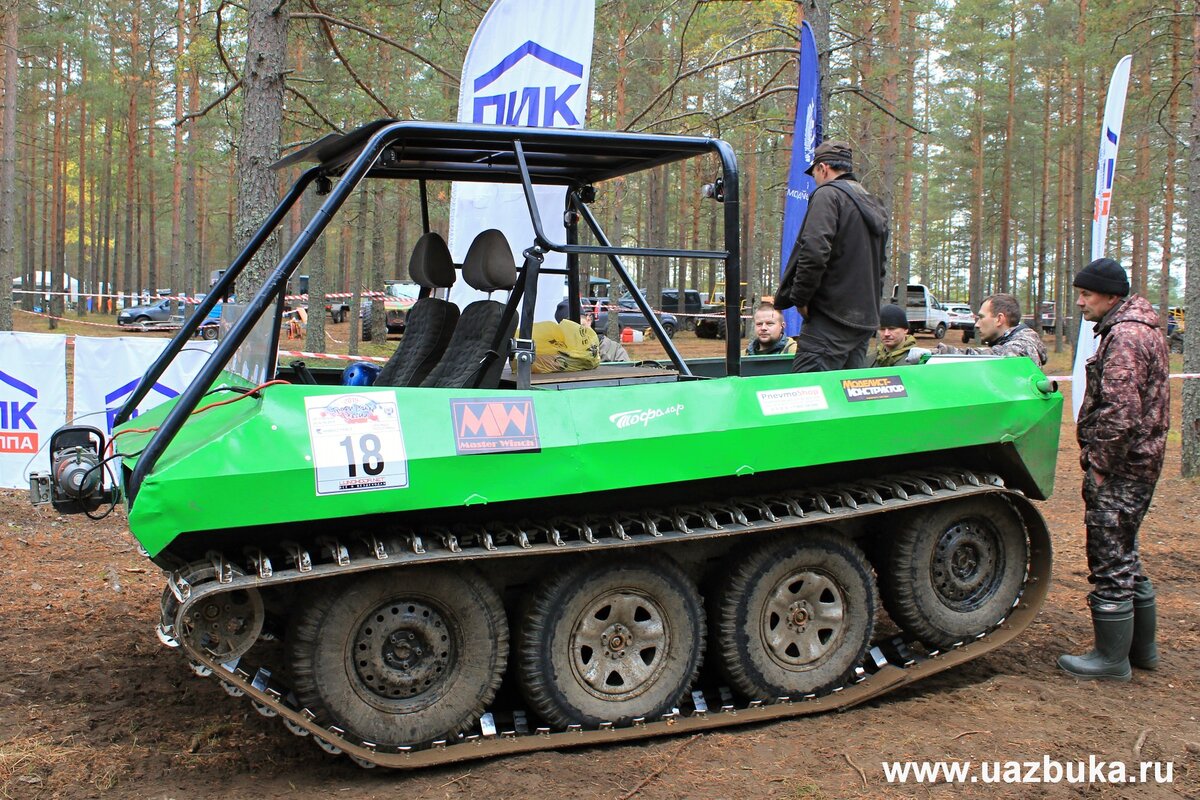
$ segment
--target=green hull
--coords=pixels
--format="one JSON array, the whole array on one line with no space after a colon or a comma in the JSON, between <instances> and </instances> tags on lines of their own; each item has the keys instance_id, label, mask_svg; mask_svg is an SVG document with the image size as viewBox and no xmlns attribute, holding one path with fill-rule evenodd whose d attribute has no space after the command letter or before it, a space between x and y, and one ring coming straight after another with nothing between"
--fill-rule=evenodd
<instances>
[{"instance_id":1,"label":"green hull","mask_svg":"<svg viewBox=\"0 0 1200 800\"><path fill-rule=\"evenodd\" d=\"M794 376L790 374L531 392L398 389L276 385L253 397L203 412L188 421L140 489L129 515L130 529L152 557L164 551L182 534L444 508L437 521L449 525L465 507L570 497L738 477L738 494L761 492L753 475L821 474L819 467L852 464L868 470L872 461L889 459L894 467L929 453L944 461L988 458L990 468L1033 497L1046 497L1052 492L1062 397L1039 389L1046 379L1027 359L1015 358ZM335 398L353 393L375 401L395 400L403 445L407 487L318 494L305 397ZM487 420L488 407L475 405L455 422L454 400L501 401L511 404ZM134 432L120 438L122 450L138 452L149 437ZM127 425L143 429L160 420L169 406L162 406ZM534 451L512 452L503 447L532 447Z\"/></svg>"}]
</instances>

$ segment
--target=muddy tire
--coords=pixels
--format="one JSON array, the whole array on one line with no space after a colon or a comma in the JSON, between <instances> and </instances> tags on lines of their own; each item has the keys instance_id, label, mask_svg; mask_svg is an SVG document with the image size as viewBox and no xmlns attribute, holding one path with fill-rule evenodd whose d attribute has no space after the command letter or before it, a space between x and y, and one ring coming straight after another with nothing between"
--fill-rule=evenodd
<instances>
[{"instance_id":1,"label":"muddy tire","mask_svg":"<svg viewBox=\"0 0 1200 800\"><path fill-rule=\"evenodd\" d=\"M585 560L543 582L530 600L518 638L519 685L530 706L547 722L560 729L572 724L594 727L605 721L626 726L639 717L653 720L677 706L699 671L704 645L704 608L693 582L671 559L648 553L631 565L626 558Z\"/></svg>"},{"instance_id":2,"label":"muddy tire","mask_svg":"<svg viewBox=\"0 0 1200 800\"><path fill-rule=\"evenodd\" d=\"M463 569L425 568L400 575L388 570L332 585L301 609L288 639L288 658L293 672L295 693L302 707L310 708L322 726L337 725L351 737L381 745L417 747L454 736L475 722L493 699L508 661L508 628L500 596L478 573Z\"/></svg>"},{"instance_id":3,"label":"muddy tire","mask_svg":"<svg viewBox=\"0 0 1200 800\"><path fill-rule=\"evenodd\" d=\"M993 627L1006 616L1022 591L1028 555L1026 532L1016 511L1000 497L982 497L937 506L907 517L896 532L881 574L881 592L885 608L897 624L929 646L942 648L970 638Z\"/></svg>"},{"instance_id":4,"label":"muddy tire","mask_svg":"<svg viewBox=\"0 0 1200 800\"><path fill-rule=\"evenodd\" d=\"M846 683L862 660L871 640L878 603L873 574L864 553L851 541L831 533L819 532L766 542L736 564L714 598L711 647L719 654L718 669L731 684L746 697L773 700L778 697L825 693Z\"/></svg>"}]
</instances>

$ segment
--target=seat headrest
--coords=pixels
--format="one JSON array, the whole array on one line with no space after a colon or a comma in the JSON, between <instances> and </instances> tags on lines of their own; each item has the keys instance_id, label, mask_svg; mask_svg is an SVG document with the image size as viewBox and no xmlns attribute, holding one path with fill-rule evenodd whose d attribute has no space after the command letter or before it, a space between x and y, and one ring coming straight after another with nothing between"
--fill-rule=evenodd
<instances>
[{"instance_id":1,"label":"seat headrest","mask_svg":"<svg viewBox=\"0 0 1200 800\"><path fill-rule=\"evenodd\" d=\"M489 292L501 289L509 289L516 283L517 273L512 251L503 233L495 229L488 229L477 235L470 246L462 266L463 276L468 285L477 290Z\"/></svg>"},{"instance_id":2,"label":"seat headrest","mask_svg":"<svg viewBox=\"0 0 1200 800\"><path fill-rule=\"evenodd\" d=\"M413 250L409 264L409 273L412 280L422 287L431 289L452 287L455 277L455 269L447 244L441 235L435 232L428 232L419 238Z\"/></svg>"}]
</instances>

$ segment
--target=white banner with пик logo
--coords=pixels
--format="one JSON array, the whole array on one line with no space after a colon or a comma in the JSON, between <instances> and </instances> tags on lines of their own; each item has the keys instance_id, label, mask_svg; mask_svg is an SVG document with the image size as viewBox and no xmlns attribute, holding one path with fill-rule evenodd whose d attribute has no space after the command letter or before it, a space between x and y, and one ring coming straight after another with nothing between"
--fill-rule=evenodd
<instances>
[{"instance_id":1,"label":"white banner with \u043f\u0438\u043a logo","mask_svg":"<svg viewBox=\"0 0 1200 800\"><path fill-rule=\"evenodd\" d=\"M509 126L581 128L585 122L595 11L595 0L496 0L486 13L470 44L462 69L458 122ZM452 189L448 245L456 263L461 263L475 235L493 227L505 233L519 266L523 261L522 252L534 243L534 232L522 187L518 185L455 182ZM560 187L537 187L535 191L543 229L551 240L564 241L563 214L566 190ZM535 320L553 319L557 303L564 296L562 275L546 275L539 279ZM449 296L460 307L485 295L457 280ZM542 266L564 268L565 255L549 252Z\"/></svg>"},{"instance_id":2,"label":"white banner with \u043f\u0438\u043a logo","mask_svg":"<svg viewBox=\"0 0 1200 800\"><path fill-rule=\"evenodd\" d=\"M128 337L97 337L75 336L75 347L73 410L73 423L94 426L110 436L115 416L136 388L143 375L170 341L165 339L139 339ZM217 341L197 341L187 344L153 385L135 410L133 417L167 400L177 397L189 384L215 349Z\"/></svg>"},{"instance_id":3,"label":"white banner with \u043f\u0438\u043a logo","mask_svg":"<svg viewBox=\"0 0 1200 800\"><path fill-rule=\"evenodd\" d=\"M0 488L28 488L28 475L31 470L44 469L45 460L38 455L46 446L52 433L66 422L66 339L63 335L10 332L0 332Z\"/></svg>"}]
</instances>

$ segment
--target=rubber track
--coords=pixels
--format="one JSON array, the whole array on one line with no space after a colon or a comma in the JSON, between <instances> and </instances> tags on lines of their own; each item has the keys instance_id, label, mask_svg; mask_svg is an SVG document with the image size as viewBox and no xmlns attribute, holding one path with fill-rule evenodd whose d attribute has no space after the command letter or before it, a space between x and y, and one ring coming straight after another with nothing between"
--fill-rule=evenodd
<instances>
[{"instance_id":1,"label":"rubber track","mask_svg":"<svg viewBox=\"0 0 1200 800\"><path fill-rule=\"evenodd\" d=\"M191 587L176 572L167 582L180 604L175 619L182 619L192 604L212 594L413 564L508 557L576 549L596 551L821 524L985 494L1002 496L1014 507L1024 523L1029 541L1029 562L1023 589L1009 614L988 631L945 650L913 656L899 640L888 661L877 645L868 654L869 672L859 667L852 682L820 697L758 699L737 704L695 692L687 706L656 720L635 719L632 726L619 728L605 722L593 730L571 725L567 730L496 730L490 712L473 728L480 731L424 749L381 749L372 743L349 740L340 729L319 727L308 710L294 707L288 688L277 683L266 668L255 670L245 664L223 665L175 637L173 621L164 620L157 633L165 644L183 649L197 675L218 677L228 694L248 697L260 714L279 717L291 733L312 737L327 753L344 753L362 767L415 768L516 753L619 742L761 722L849 708L992 651L1018 636L1034 619L1048 592L1052 556L1049 532L1040 514L1023 494L1007 489L997 475L956 470L941 472L905 473L811 490L676 508L666 511L469 530L432 530L429 542L410 530L387 541L364 540L367 557L350 558L350 547L325 539L317 556L296 545L286 546L288 569L276 570L261 553L251 552L237 560L250 570L243 575L221 554L209 553L219 578Z\"/></svg>"}]
</instances>

